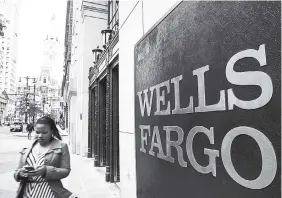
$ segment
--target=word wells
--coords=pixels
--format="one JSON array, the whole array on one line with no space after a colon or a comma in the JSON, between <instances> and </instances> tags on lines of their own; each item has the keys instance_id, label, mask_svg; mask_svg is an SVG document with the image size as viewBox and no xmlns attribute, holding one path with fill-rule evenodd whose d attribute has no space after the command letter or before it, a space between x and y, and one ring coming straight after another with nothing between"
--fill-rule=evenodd
<instances>
[{"instance_id":1,"label":"word wells","mask_svg":"<svg viewBox=\"0 0 282 198\"><path fill-rule=\"evenodd\" d=\"M232 84L237 85L255 85L261 87L261 92L260 96L249 101L241 100L236 96L231 88L227 90L221 90L219 94L220 96L218 103L210 105L206 105L205 84L205 73L209 71L209 65L193 70L193 75L197 77L198 95L198 106L194 107L194 97L190 95L188 107L180 108L180 97L181 95L179 87L183 76L181 75L146 89L137 93L138 95L141 113L141 117L145 116L145 109L148 116L151 116L152 109L153 97L155 94L155 101L156 109L153 115L160 115L181 114L197 112L223 111L228 110L233 110L234 106L236 106L242 109L256 109L262 107L270 101L273 93L273 85L270 76L266 73L258 71L234 72L234 64L241 59L250 57L255 58L258 62L260 67L267 66L266 60L265 45L261 45L258 50L250 49L237 53L228 61L225 72L227 80ZM173 84L174 90L174 101L166 101L165 91L169 94L171 91L171 84ZM226 107L225 96L227 94L228 102ZM174 109L171 111L171 103L174 102ZM161 110L161 106L165 106L165 108ZM148 92L150 92L150 97L149 99ZM161 93L161 88L163 89Z\"/></svg>"},{"instance_id":2,"label":"word wells","mask_svg":"<svg viewBox=\"0 0 282 198\"><path fill-rule=\"evenodd\" d=\"M255 86L260 88L259 94L253 94L248 100L243 98L231 88L221 90L218 92L206 92L205 81L205 75L210 69L208 65L193 70L192 73L197 82L186 85L180 81L184 79L183 75L177 76L141 91L137 92L139 102L137 112L140 112L140 124L136 128L139 135L140 133L140 142L136 143L140 145L140 151L147 154L171 163L177 163L182 167L189 167L188 162L198 172L204 174L211 174L216 178L219 160L221 159L224 168L229 176L240 185L250 189L261 189L266 187L271 184L276 175L277 167L277 163L275 151L271 142L263 132L253 127L247 126L240 126L240 122L232 125L226 121L224 123L216 122L225 126L232 126L226 131L217 131L216 126L205 123L205 119L200 120L202 113L207 112L222 111L222 115L226 111L252 110L260 108L266 105L271 100L273 93L273 85L270 75L262 71L234 71L235 63L242 59L247 58L254 59L258 67L267 67L265 44L261 44L258 49L248 49L237 53L230 58L226 65L224 79L226 78L230 86L235 85L237 90L244 86ZM248 177L239 175L235 168L231 154L233 141L237 136L250 137L257 143L260 150L262 162L259 176L255 180L244 179ZM175 118L172 117L177 114L192 114L198 113L197 118L205 125L210 127L198 126L190 126L193 122L177 121L183 126L185 126L185 131L179 126L167 126L172 124L163 123L158 119L144 118L152 116L165 116L169 115L170 123L174 123ZM202 165L196 158L193 151L199 145L193 145L194 137L199 136L209 143L208 148L201 148L204 156L207 156L208 165ZM189 96L185 98L182 96L180 90L187 90L190 86L197 87L197 96ZM211 97L205 93L214 94L219 100L213 104L207 104L206 99ZM157 120L151 126L143 120ZM224 134L223 139L216 139L215 136L219 134ZM187 105L180 106L182 100L188 101ZM177 155L173 152L172 149L177 151ZM190 118L187 115L183 120ZM221 146L214 146L220 144Z\"/></svg>"}]
</instances>

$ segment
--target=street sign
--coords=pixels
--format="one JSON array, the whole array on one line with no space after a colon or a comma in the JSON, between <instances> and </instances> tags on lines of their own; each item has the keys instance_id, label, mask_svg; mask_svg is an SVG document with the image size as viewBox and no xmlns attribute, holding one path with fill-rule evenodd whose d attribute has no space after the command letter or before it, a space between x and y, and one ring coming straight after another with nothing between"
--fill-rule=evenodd
<instances>
[{"instance_id":1,"label":"street sign","mask_svg":"<svg viewBox=\"0 0 282 198\"><path fill-rule=\"evenodd\" d=\"M137 43L135 47L135 128L136 148L137 198L184 198L188 197L197 198L219 198L223 197L234 198L264 198L281 197L281 18L281 3L273 1L264 2L260 1L185 1L180 3Z\"/></svg>"}]
</instances>

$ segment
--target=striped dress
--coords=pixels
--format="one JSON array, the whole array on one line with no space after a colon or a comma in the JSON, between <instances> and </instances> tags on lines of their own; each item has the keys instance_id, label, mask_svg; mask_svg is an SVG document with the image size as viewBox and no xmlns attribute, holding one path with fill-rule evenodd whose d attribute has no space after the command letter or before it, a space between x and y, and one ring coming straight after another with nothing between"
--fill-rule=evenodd
<instances>
[{"instance_id":1,"label":"striped dress","mask_svg":"<svg viewBox=\"0 0 282 198\"><path fill-rule=\"evenodd\" d=\"M23 198L56 198L51 189L46 179L40 176L34 176L33 175L32 180L37 182L32 183L27 183L26 188L25 186ZM32 166L35 168L36 168L41 165L44 165L44 157L45 153L40 155L37 155L35 149L32 149L32 150L28 156L27 159L26 165Z\"/></svg>"}]
</instances>

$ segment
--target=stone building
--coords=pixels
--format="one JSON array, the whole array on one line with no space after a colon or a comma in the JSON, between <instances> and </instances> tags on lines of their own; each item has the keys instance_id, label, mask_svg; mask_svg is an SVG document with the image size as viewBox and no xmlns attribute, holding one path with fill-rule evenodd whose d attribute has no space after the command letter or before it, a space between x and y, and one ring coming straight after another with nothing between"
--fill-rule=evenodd
<instances>
[{"instance_id":1,"label":"stone building","mask_svg":"<svg viewBox=\"0 0 282 198\"><path fill-rule=\"evenodd\" d=\"M72 54L66 58L64 80L62 84L66 117L72 153L93 159L93 168L98 167L105 176L105 182L110 182L122 198L175 197L220 197L222 193L226 196L240 197L266 197L270 191L272 196L280 192L281 146L281 25L279 17L281 13L281 6L279 2L220 2L178 1L174 0L164 1L80 1L68 1L72 6L67 22L73 29L68 32L68 44L67 52ZM220 77L226 70L222 68L232 56L243 50L249 52L247 62L242 68L252 71L257 69L272 77L276 94L263 109L255 110L260 116L256 117L259 121L252 119L255 115L248 111L246 105L244 111L239 108L242 100L236 99L229 101L232 106L227 110L218 112L213 108L202 112L200 106L205 108L217 100L225 100L224 93L233 93L229 83L224 83L226 76ZM220 148L224 137L230 128L240 123L249 124L249 120L254 125L266 131L252 136L255 140L260 139L254 136L271 138L272 145L266 138L258 144L267 144L267 149L271 155L271 159L258 157L252 162L246 157L244 148L251 152L256 152L256 156L263 152L265 147L260 152L255 145L248 147L249 141L238 138L236 164L244 174L248 174L256 168L257 173L263 171L269 179L267 189L263 189L262 185L254 180L242 178L236 171L225 147L221 150L222 156L215 150L210 148ZM249 59L254 56L258 59L262 57L253 53L263 52L264 42L268 44L270 68L264 58L259 68L258 61ZM205 96L204 72L209 70L209 64L213 64L210 74L216 80L212 81L208 77L210 89ZM198 135L193 139L197 131L191 130L199 124L212 128L198 132L204 135L204 141ZM260 92L254 89L242 98L258 97ZM187 113L189 97L196 108ZM268 161L268 166L260 169L260 159ZM146 105L155 110L150 118L150 109L145 116ZM226 131L218 130L213 133L214 122L220 129L226 127ZM188 128L188 132L178 129L177 125ZM187 81L179 83L183 76L187 76ZM215 101L205 103L208 96ZM248 135L246 131L234 133ZM230 136L226 140L231 148ZM215 160L215 156L225 158L221 160ZM243 78L238 77L238 86ZM194 100L191 93L200 99ZM180 90L185 93L183 98L180 94ZM258 64L252 68L249 68L251 64ZM252 189L252 185L262 189ZM268 99L272 92L268 90ZM272 173L271 177L267 175L268 171ZM239 90L235 95L245 91ZM238 107L233 109L235 102ZM274 127L277 131L273 136ZM248 157L254 157L249 152ZM220 170L217 176L215 170ZM277 153L277 162L274 154ZM240 54L235 58L240 59ZM224 103L219 107L224 108ZM253 167L247 164L253 163ZM180 84L185 87L179 88ZM182 102L180 107L180 96ZM187 108L181 107L185 104ZM264 116L266 111L268 116Z\"/></svg>"},{"instance_id":2,"label":"stone building","mask_svg":"<svg viewBox=\"0 0 282 198\"><path fill-rule=\"evenodd\" d=\"M102 39L101 30L107 25L107 2L101 1L80 1L68 1L68 7L66 19L65 58L65 64L64 68L65 72L62 86L65 110L65 118L66 124L65 124L70 135L70 143L72 152L84 156L89 156L88 143L88 108L89 96L88 92L89 86L89 68L92 63L93 65L93 55L92 51L97 45L102 46Z\"/></svg>"},{"instance_id":3,"label":"stone building","mask_svg":"<svg viewBox=\"0 0 282 198\"><path fill-rule=\"evenodd\" d=\"M104 167L105 182L112 182L121 193L121 197L132 198L136 197L136 180L135 147L134 108L134 45L177 1L171 1L159 3L138 1L68 1L69 7L67 18L66 27L72 26L72 32L67 27L65 64L64 68L65 72L62 87L64 99L66 125L70 135L70 143L72 152L86 157L93 158L93 163L94 167ZM70 57L66 55L71 53Z\"/></svg>"},{"instance_id":4,"label":"stone building","mask_svg":"<svg viewBox=\"0 0 282 198\"><path fill-rule=\"evenodd\" d=\"M50 70L46 70L46 68L42 68L39 76L29 76L29 83L27 84L27 82L26 77L20 77L20 81L17 86L18 101L22 98L24 94L29 93L28 96L28 100L27 98L28 103L35 103L35 105L43 112L39 114L38 113L37 118L43 115L49 114L54 116L57 122L58 120L59 122L60 116L63 110L61 106L62 99L61 98L61 89L60 85L50 74ZM27 86L28 85L28 88L27 90ZM18 103L17 106L19 105Z\"/></svg>"}]
</instances>

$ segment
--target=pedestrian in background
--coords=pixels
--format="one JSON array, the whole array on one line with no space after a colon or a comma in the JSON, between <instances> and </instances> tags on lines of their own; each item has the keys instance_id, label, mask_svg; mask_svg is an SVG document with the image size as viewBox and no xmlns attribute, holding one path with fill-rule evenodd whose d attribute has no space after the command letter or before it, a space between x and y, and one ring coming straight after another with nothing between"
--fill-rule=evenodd
<instances>
[{"instance_id":1,"label":"pedestrian in background","mask_svg":"<svg viewBox=\"0 0 282 198\"><path fill-rule=\"evenodd\" d=\"M38 119L35 125L35 140L29 148L25 148L22 150L19 164L14 174L15 180L21 183L20 184L16 198L75 198L77 197L68 190L64 188L61 182L61 179L66 178L70 172L70 156L67 144L61 141L62 139L53 119L47 116Z\"/></svg>"},{"instance_id":2,"label":"pedestrian in background","mask_svg":"<svg viewBox=\"0 0 282 198\"><path fill-rule=\"evenodd\" d=\"M28 123L30 124L27 124L26 130L28 133L28 139L31 139L31 134L34 129L33 125L31 124L33 123Z\"/></svg>"}]
</instances>

